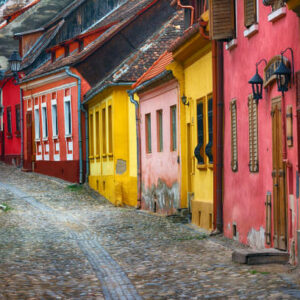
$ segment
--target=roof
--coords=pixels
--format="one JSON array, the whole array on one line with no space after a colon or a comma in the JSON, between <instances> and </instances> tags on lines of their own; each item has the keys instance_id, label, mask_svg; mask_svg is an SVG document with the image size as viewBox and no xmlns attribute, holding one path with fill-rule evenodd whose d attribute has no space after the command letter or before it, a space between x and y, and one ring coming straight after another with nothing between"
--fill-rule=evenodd
<instances>
[{"instance_id":1,"label":"roof","mask_svg":"<svg viewBox=\"0 0 300 300\"><path fill-rule=\"evenodd\" d=\"M136 0L129 0L118 8L121 10L120 16L123 16L127 10L128 14L126 19L125 17L117 23L108 28L107 30L94 41L87 46L81 51L72 53L69 57L64 57L54 62L48 61L40 67L36 69L25 77L26 82L29 79L50 71L61 68L65 66L69 66L74 65L79 62L83 60L87 57L93 53L103 44L109 39L110 39L129 23L133 20L146 9L152 4L159 0L139 0L138 6ZM109 13L106 19L97 25L104 25L111 22L113 19ZM95 26L89 29L92 31L96 29ZM119 10L115 10L116 16L118 11ZM131 14L133 10L135 13Z\"/></svg>"},{"instance_id":2,"label":"roof","mask_svg":"<svg viewBox=\"0 0 300 300\"><path fill-rule=\"evenodd\" d=\"M171 52L165 51L143 75L137 80L135 84L133 84L132 88L135 88L139 86L143 83L157 76L166 70L166 66L170 64L173 60L173 57Z\"/></svg>"},{"instance_id":3,"label":"roof","mask_svg":"<svg viewBox=\"0 0 300 300\"><path fill-rule=\"evenodd\" d=\"M121 83L129 83L134 82L140 78L170 46L174 39L175 39L183 33L184 23L183 16L183 12L178 12L173 15L173 17L161 27L159 31L154 34L147 40L142 45L138 50L134 52L116 68L112 71L110 75L100 82L86 94L86 102L98 91L103 90L103 87ZM167 54L163 59L170 58ZM154 76L156 71L152 72ZM157 72L160 68L156 68Z\"/></svg>"},{"instance_id":4,"label":"roof","mask_svg":"<svg viewBox=\"0 0 300 300\"><path fill-rule=\"evenodd\" d=\"M3 68L7 68L7 60L10 56L12 52L19 49L19 42L13 38L14 34L19 32L24 31L34 30L41 27L50 20L54 18L57 14L60 11L70 3L71 3L75 0L41 0L41 1L26 11L12 22L0 30L0 66Z\"/></svg>"}]
</instances>

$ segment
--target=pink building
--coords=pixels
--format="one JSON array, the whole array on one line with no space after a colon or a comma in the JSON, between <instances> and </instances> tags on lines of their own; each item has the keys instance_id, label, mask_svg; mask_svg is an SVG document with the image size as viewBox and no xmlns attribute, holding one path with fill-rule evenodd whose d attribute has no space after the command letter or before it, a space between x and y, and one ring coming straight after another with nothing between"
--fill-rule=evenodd
<instances>
[{"instance_id":1,"label":"pink building","mask_svg":"<svg viewBox=\"0 0 300 300\"><path fill-rule=\"evenodd\" d=\"M299 90L300 50L300 25L298 16L279 1L262 1L235 1L236 7L235 33L232 39L225 43L224 56L224 109L225 115L224 146L224 232L226 236L257 248L274 248L290 252L292 258L296 258L298 221L299 217L297 213L299 196L297 190L299 179L297 175L298 167L297 104L300 100L296 93L297 82ZM281 52L290 47L294 55L295 81L291 77L291 82L283 96L278 90L275 72L281 61ZM258 102L253 99L252 88L248 82L255 73L258 61L258 73L263 79L263 89L262 98ZM287 50L283 55L284 62L289 69L293 64L291 51Z\"/></svg>"},{"instance_id":2,"label":"pink building","mask_svg":"<svg viewBox=\"0 0 300 300\"><path fill-rule=\"evenodd\" d=\"M178 83L172 76L171 72L165 71L165 66L172 61L172 53L165 52L154 64L137 82L134 86L139 95L140 103L140 107L139 112L141 121L140 126L141 157L140 170L142 178L142 188L141 203L142 209L144 209L163 214L173 214L181 207L180 198L180 167L179 154L178 109Z\"/></svg>"}]
</instances>

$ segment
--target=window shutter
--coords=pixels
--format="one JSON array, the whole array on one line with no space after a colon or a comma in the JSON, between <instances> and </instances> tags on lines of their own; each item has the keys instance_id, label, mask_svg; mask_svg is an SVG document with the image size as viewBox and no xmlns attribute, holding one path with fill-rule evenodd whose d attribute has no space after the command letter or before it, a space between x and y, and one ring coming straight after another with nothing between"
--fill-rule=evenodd
<instances>
[{"instance_id":1,"label":"window shutter","mask_svg":"<svg viewBox=\"0 0 300 300\"><path fill-rule=\"evenodd\" d=\"M244 0L244 21L245 27L249 27L253 24L256 23L257 19L256 2L256 0Z\"/></svg>"},{"instance_id":2,"label":"window shutter","mask_svg":"<svg viewBox=\"0 0 300 300\"><path fill-rule=\"evenodd\" d=\"M297 129L298 147L298 169L300 173L300 72L299 70L296 74L296 96L297 114Z\"/></svg>"},{"instance_id":3,"label":"window shutter","mask_svg":"<svg viewBox=\"0 0 300 300\"><path fill-rule=\"evenodd\" d=\"M199 165L200 164L204 164L204 155L203 151L204 139L204 117L203 112L204 114L203 107L203 103L202 101L197 104L197 128L198 144L194 150L194 154L197 159Z\"/></svg>"},{"instance_id":4,"label":"window shutter","mask_svg":"<svg viewBox=\"0 0 300 300\"><path fill-rule=\"evenodd\" d=\"M235 99L230 102L231 119L231 167L233 172L236 172L238 169L238 162L237 143L237 116L236 103L236 99Z\"/></svg>"},{"instance_id":5,"label":"window shutter","mask_svg":"<svg viewBox=\"0 0 300 300\"><path fill-rule=\"evenodd\" d=\"M209 19L210 23L210 38L214 40L229 40L235 37L235 0L210 0L209 5L209 9L210 15Z\"/></svg>"},{"instance_id":6,"label":"window shutter","mask_svg":"<svg viewBox=\"0 0 300 300\"><path fill-rule=\"evenodd\" d=\"M249 168L250 172L258 172L258 121L257 106L257 102L253 99L253 95L252 95L248 97L249 117Z\"/></svg>"}]
</instances>

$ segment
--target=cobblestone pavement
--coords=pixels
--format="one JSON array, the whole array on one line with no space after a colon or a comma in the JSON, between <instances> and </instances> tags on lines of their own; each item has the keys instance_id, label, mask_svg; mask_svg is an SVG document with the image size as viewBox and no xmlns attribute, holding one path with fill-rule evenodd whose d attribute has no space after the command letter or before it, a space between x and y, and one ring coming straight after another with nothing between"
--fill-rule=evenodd
<instances>
[{"instance_id":1,"label":"cobblestone pavement","mask_svg":"<svg viewBox=\"0 0 300 300\"><path fill-rule=\"evenodd\" d=\"M114 207L88 189L70 185L62 181L31 173L23 173L19 170L0 163L0 204L5 203L12 209L5 212L0 212L0 299L230 299L300 299L300 280L299 271L287 265L249 266L234 264L231 260L231 249L236 245L222 237L210 238L187 226L172 223L169 219L141 212L134 209Z\"/></svg>"}]
</instances>

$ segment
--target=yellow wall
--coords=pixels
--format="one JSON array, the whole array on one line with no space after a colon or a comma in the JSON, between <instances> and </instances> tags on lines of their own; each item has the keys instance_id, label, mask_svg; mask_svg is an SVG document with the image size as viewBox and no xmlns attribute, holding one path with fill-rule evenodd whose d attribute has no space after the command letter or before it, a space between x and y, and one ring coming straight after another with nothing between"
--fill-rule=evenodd
<instances>
[{"instance_id":1,"label":"yellow wall","mask_svg":"<svg viewBox=\"0 0 300 300\"><path fill-rule=\"evenodd\" d=\"M181 156L181 167L182 189L181 193L182 205L187 207L190 198L192 217L192 223L193 223L205 229L212 229L213 215L213 170L212 165L208 163L208 157L204 155L206 164L199 166L194 155L194 150L198 143L197 132L197 102L201 99L204 103L205 113L206 117L204 118L205 122L205 147L208 140L207 97L212 95L213 84L212 83L212 59L211 44L207 41L201 49L197 45L201 44L200 36L189 41L174 53L175 62L167 68L172 70L180 85L181 95L185 95L189 101L189 106L180 104Z\"/></svg>"},{"instance_id":2,"label":"yellow wall","mask_svg":"<svg viewBox=\"0 0 300 300\"><path fill-rule=\"evenodd\" d=\"M89 183L92 188L96 190L111 202L116 205L125 205L137 206L137 153L136 142L131 141L136 137L135 114L134 108L130 102L126 91L129 87L127 87L116 87L108 89L94 97L89 104L89 120L90 158L90 170ZM100 117L99 124L98 135L97 132L97 111ZM98 138L100 149L100 154L97 150L97 140ZM111 118L108 116L111 108Z\"/></svg>"}]
</instances>

